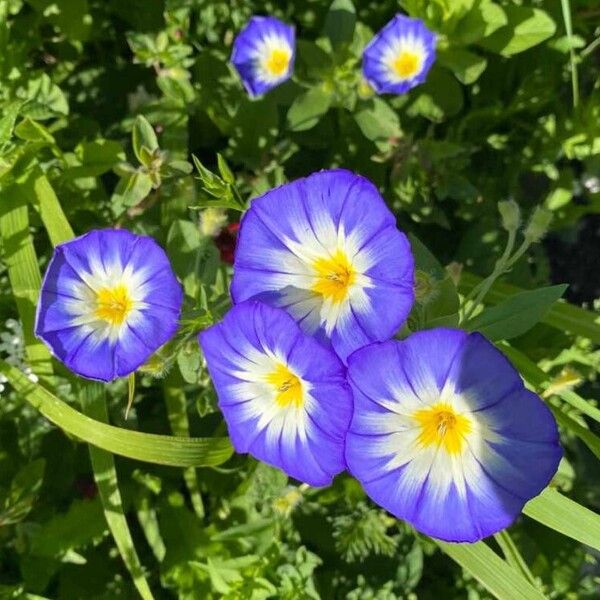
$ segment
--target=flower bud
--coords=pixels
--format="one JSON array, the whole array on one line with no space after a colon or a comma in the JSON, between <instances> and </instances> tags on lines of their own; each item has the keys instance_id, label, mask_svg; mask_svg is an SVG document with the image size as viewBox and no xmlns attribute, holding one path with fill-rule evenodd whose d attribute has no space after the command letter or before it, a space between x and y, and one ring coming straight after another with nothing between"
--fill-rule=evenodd
<instances>
[{"instance_id":1,"label":"flower bud","mask_svg":"<svg viewBox=\"0 0 600 600\"><path fill-rule=\"evenodd\" d=\"M513 200L506 201L502 201L498 202L498 207L502 220L503 227L508 231L516 231L520 224L521 218L519 205Z\"/></svg>"},{"instance_id":2,"label":"flower bud","mask_svg":"<svg viewBox=\"0 0 600 600\"><path fill-rule=\"evenodd\" d=\"M552 212L542 207L536 207L524 232L525 238L531 243L539 242L545 235L552 220L553 216Z\"/></svg>"}]
</instances>

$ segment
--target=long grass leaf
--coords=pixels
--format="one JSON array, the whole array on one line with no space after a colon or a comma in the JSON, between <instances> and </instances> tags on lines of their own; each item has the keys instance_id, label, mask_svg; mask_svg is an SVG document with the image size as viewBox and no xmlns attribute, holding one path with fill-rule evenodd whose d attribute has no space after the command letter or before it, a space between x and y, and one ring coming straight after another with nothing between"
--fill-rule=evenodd
<instances>
[{"instance_id":1,"label":"long grass leaf","mask_svg":"<svg viewBox=\"0 0 600 600\"><path fill-rule=\"evenodd\" d=\"M145 600L154 600L133 542L124 512L113 455L90 444L89 449L94 476L102 503L105 517L115 543L141 597ZM109 420L105 400L105 389L101 384L89 383L82 386L80 394L82 409L85 415L100 422L105 423Z\"/></svg>"},{"instance_id":2,"label":"long grass leaf","mask_svg":"<svg viewBox=\"0 0 600 600\"><path fill-rule=\"evenodd\" d=\"M109 425L87 417L60 400L42 386L31 382L24 373L4 361L0 361L0 370L18 393L35 407L52 422L69 433L87 442L112 453L147 462L179 467L202 466L214 466L224 463L232 454L232 449L229 439L221 437L209 438L180 438L132 431Z\"/></svg>"},{"instance_id":3,"label":"long grass leaf","mask_svg":"<svg viewBox=\"0 0 600 600\"><path fill-rule=\"evenodd\" d=\"M439 545L443 551L476 579L491 593L500 600L544 600L545 596L528 582L522 575L503 560L488 546L483 541L472 544L454 544L438 541Z\"/></svg>"}]
</instances>

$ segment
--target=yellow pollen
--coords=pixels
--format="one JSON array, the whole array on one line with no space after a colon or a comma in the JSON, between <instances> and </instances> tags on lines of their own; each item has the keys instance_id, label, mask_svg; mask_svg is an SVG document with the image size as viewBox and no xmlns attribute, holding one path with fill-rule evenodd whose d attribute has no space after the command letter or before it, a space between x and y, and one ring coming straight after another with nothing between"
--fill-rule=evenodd
<instances>
[{"instance_id":1,"label":"yellow pollen","mask_svg":"<svg viewBox=\"0 0 600 600\"><path fill-rule=\"evenodd\" d=\"M288 49L274 48L270 53L265 62L265 67L270 75L278 77L284 75L287 71L290 59L290 53Z\"/></svg>"},{"instance_id":2,"label":"yellow pollen","mask_svg":"<svg viewBox=\"0 0 600 600\"><path fill-rule=\"evenodd\" d=\"M450 454L457 454L462 451L466 435L470 433L472 429L471 420L464 415L456 413L452 406L446 403L438 403L426 408L415 411L412 416L421 428L418 440L419 444L426 447L434 444L441 447Z\"/></svg>"},{"instance_id":3,"label":"yellow pollen","mask_svg":"<svg viewBox=\"0 0 600 600\"><path fill-rule=\"evenodd\" d=\"M329 299L334 303L339 303L345 300L349 289L356 280L356 273L352 265L342 250L338 249L331 257L317 259L313 264L316 274L317 280L311 290L322 295L324 299Z\"/></svg>"},{"instance_id":4,"label":"yellow pollen","mask_svg":"<svg viewBox=\"0 0 600 600\"><path fill-rule=\"evenodd\" d=\"M396 74L403 79L407 79L417 74L420 63L419 55L413 52L407 51L401 51L393 61L392 66Z\"/></svg>"},{"instance_id":5,"label":"yellow pollen","mask_svg":"<svg viewBox=\"0 0 600 600\"><path fill-rule=\"evenodd\" d=\"M95 316L100 319L112 325L120 325L124 322L132 308L134 303L129 293L127 286L123 284L119 284L113 287L106 287L101 289L97 292L96 299Z\"/></svg>"},{"instance_id":6,"label":"yellow pollen","mask_svg":"<svg viewBox=\"0 0 600 600\"><path fill-rule=\"evenodd\" d=\"M266 381L274 387L276 392L275 400L278 406L285 407L292 405L298 408L302 407L304 403L302 385L300 379L286 366L282 363L279 363L274 370L265 377Z\"/></svg>"}]
</instances>

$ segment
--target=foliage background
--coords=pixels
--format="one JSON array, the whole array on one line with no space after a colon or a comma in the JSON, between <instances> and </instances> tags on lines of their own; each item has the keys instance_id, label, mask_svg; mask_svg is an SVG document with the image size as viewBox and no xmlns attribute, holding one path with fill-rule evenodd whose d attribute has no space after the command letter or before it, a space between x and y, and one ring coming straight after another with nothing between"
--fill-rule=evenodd
<instances>
[{"instance_id":1,"label":"foliage background","mask_svg":"<svg viewBox=\"0 0 600 600\"><path fill-rule=\"evenodd\" d=\"M122 458L95 449L54 427L31 405L38 382L75 408L124 429L180 436L220 437L227 434L192 332L216 319L227 309L230 266L218 255L233 239L205 235L237 220L247 200L280 183L330 166L344 166L367 176L379 186L403 229L411 233L420 273L420 300L409 322L410 329L458 323L460 297L491 271L506 242L495 205L510 198L518 202L526 220L540 204L554 214L545 243L533 244L485 300L490 306L472 324L497 342L550 403L560 423L566 456L552 486L585 508L600 510L598 382L600 327L592 310L600 289L597 265L600 236L600 9L595 1L461 0L348 1L300 0L293 2L218 0L56 0L0 0L0 230L4 260L0 272L0 352L4 361L28 374L20 380L5 366L0 405L0 598L110 599L115 598L217 598L350 599L537 597L525 588L511 596L469 557L441 548L368 502L356 481L341 475L330 489L312 490L245 456L231 456L225 443L190 463L210 466L182 469ZM126 420L127 381L103 387L75 379L32 337L32 320L41 276L55 243L89 229L116 225L154 236L167 249L188 296L182 334L138 375L132 411ZM534 588L551 598L596 598L600 584L598 517L570 503L566 512L523 519L488 546ZM426 84L401 97L374 97L359 75L363 44L400 9L424 19L439 35L438 58ZM257 101L249 100L228 63L232 39L252 14L272 14L296 25L299 39L295 78ZM544 286L568 282L565 297L588 311L553 303L564 290ZM200 210L208 206L225 208L226 221ZM535 294L518 300L507 283Z\"/></svg>"}]
</instances>

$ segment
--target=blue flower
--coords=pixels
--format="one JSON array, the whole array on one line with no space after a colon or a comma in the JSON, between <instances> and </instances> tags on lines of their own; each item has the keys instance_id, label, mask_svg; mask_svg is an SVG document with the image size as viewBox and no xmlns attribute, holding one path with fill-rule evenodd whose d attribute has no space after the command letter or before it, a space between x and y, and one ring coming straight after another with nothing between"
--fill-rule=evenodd
<instances>
[{"instance_id":1,"label":"blue flower","mask_svg":"<svg viewBox=\"0 0 600 600\"><path fill-rule=\"evenodd\" d=\"M235 303L255 297L274 306L284 307L301 325L303 329L334 349L343 361L353 351L372 342L389 339L407 318L414 300L414 263L408 240L397 228L395 220L375 186L366 179L343 169L319 172L270 191L253 201L241 223L235 259L231 292Z\"/></svg>"},{"instance_id":2,"label":"blue flower","mask_svg":"<svg viewBox=\"0 0 600 600\"><path fill-rule=\"evenodd\" d=\"M435 59L436 36L424 24L421 20L408 17L398 14L380 31L374 37L364 50L363 57L363 74L372 87L379 93L402 94L425 81L427 74Z\"/></svg>"},{"instance_id":3,"label":"blue flower","mask_svg":"<svg viewBox=\"0 0 600 600\"><path fill-rule=\"evenodd\" d=\"M44 277L36 317L35 334L48 345L53 354L77 374L91 379L110 381L133 372L176 333L183 297L182 288L173 274L167 255L151 238L136 235L124 230L105 229L93 231L56 247Z\"/></svg>"},{"instance_id":4,"label":"blue flower","mask_svg":"<svg viewBox=\"0 0 600 600\"><path fill-rule=\"evenodd\" d=\"M328 485L336 474L344 470L344 440L352 412L352 401L344 367L335 354L304 334L285 310L273 308L259 302L249 301L237 305L229 311L222 322L201 333L199 339L229 432L233 444L237 452L248 453L267 463L280 468L293 477L314 486Z\"/></svg>"},{"instance_id":5,"label":"blue flower","mask_svg":"<svg viewBox=\"0 0 600 600\"><path fill-rule=\"evenodd\" d=\"M357 351L349 359L348 374L354 396L354 414L347 438L346 457L349 469L374 501L425 534L448 541L473 542L507 527L520 513L525 503L544 489L556 471L562 454L556 423L551 412L539 397L525 388L519 375L500 351L479 334L447 329L435 329L416 333L405 340L372 345Z\"/></svg>"},{"instance_id":6,"label":"blue flower","mask_svg":"<svg viewBox=\"0 0 600 600\"><path fill-rule=\"evenodd\" d=\"M246 89L251 96L261 95L282 83L291 77L293 70L295 55L295 34L294 27L286 24L273 17L252 17L247 25L239 34L234 41L231 61L238 72Z\"/></svg>"}]
</instances>

